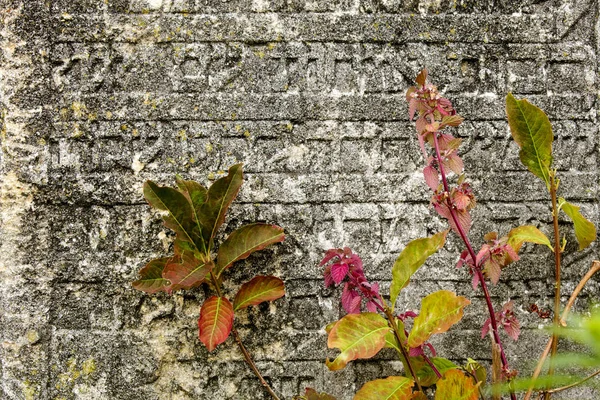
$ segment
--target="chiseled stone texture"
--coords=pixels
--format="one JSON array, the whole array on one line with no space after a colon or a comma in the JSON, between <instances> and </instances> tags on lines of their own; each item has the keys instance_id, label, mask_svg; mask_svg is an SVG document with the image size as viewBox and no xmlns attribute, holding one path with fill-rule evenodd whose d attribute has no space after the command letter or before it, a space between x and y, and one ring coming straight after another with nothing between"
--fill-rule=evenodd
<instances>
[{"instance_id":1,"label":"chiseled stone texture","mask_svg":"<svg viewBox=\"0 0 600 400\"><path fill-rule=\"evenodd\" d=\"M323 361L336 353L327 349L324 326L341 316L338 290L324 289L318 262L326 248L349 245L364 257L367 275L389 289L391 264L408 241L442 230L445 224L431 212L421 170L423 164L403 93L423 66L466 120L456 133L465 139L461 152L478 200L471 237L478 246L485 231L505 232L520 224L534 224L550 234L549 200L542 184L521 166L504 117L504 96L510 91L541 106L550 115L555 131L554 158L561 177L561 195L581 206L585 214L598 224L598 133L597 120L599 33L597 0L4 0L1 5L0 111L2 115L0 165L0 399L266 399L231 339L210 355L197 339L197 317L207 289L151 296L133 290L130 283L147 260L168 254L172 236L142 198L141 186L147 178L173 185L175 173L208 184L235 162L245 163L245 184L220 235L224 236L243 223L265 220L285 227L287 240L236 265L225 284L229 295L253 273L274 274L286 280L286 298L243 311L235 323L263 373L286 400L310 385L348 400L368 380L399 373L402 366L387 350L373 360L354 362L341 372L328 372ZM429 261L399 298L398 307L417 310L422 296L439 289L449 289L473 299L461 323L433 340L439 354L463 362L468 356L489 363L489 343L480 339L480 328L486 316L481 292L473 293L466 271L453 268L462 246L454 235L444 250ZM526 246L522 260L505 272L499 285L491 289L496 306L511 298L523 326L522 338L515 344L502 333L510 363L526 375L546 340L537 329L547 323L526 311L531 302L545 309L552 305L552 257L545 248ZM567 297L598 252L596 244L578 253L571 227L565 220L564 292ZM577 311L598 300L599 280L592 280L576 304ZM599 398L586 389L579 389L580 398Z\"/></svg>"}]
</instances>

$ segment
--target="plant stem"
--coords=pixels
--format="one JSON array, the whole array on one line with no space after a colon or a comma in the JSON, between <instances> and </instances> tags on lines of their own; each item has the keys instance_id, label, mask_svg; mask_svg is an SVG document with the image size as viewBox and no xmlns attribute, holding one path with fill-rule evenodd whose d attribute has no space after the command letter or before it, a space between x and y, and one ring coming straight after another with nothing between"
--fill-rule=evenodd
<instances>
[{"instance_id":1,"label":"plant stem","mask_svg":"<svg viewBox=\"0 0 600 400\"><path fill-rule=\"evenodd\" d=\"M425 354L423 353L422 355L424 359L439 379L440 378L443 376L441 374L429 357Z\"/></svg>"},{"instance_id":2,"label":"plant stem","mask_svg":"<svg viewBox=\"0 0 600 400\"><path fill-rule=\"evenodd\" d=\"M590 379L598 375L600 375L600 369L592 374L585 378L579 381L572 384L557 388L549 390L545 393L554 393L569 389L584 383Z\"/></svg>"},{"instance_id":3,"label":"plant stem","mask_svg":"<svg viewBox=\"0 0 600 400\"><path fill-rule=\"evenodd\" d=\"M414 370L414 369L410 362L409 355L406 350L402 342L400 334L398 330L398 326L392 313L387 306L384 311L387 318L389 322L392 326L393 331L402 355L406 361L406 364L413 379L416 383L420 392L423 392L423 390Z\"/></svg>"},{"instance_id":4,"label":"plant stem","mask_svg":"<svg viewBox=\"0 0 600 400\"><path fill-rule=\"evenodd\" d=\"M554 234L554 248L555 270L555 283L554 306L554 316L553 321L555 329L552 335L551 344L551 355L550 364L548 372L548 376L552 376L554 373L554 364L553 360L557 352L558 340L558 336L556 330L559 326L560 320L559 314L560 310L561 284L561 258L560 235L558 221L558 216L559 212L557 202L557 181L554 173L552 173L550 177L550 190L552 205L553 226ZM549 400L551 396L551 392L547 391L544 396L545 400Z\"/></svg>"},{"instance_id":5,"label":"plant stem","mask_svg":"<svg viewBox=\"0 0 600 400\"><path fill-rule=\"evenodd\" d=\"M577 297L591 277L600 270L600 261L593 261L590 268L583 278L582 278L569 299L561 316L561 323L562 325L568 316L573 305ZM552 339L549 339L545 349L540 358L532 377L532 381L535 381L541 372L543 364L549 353L551 348ZM532 394L534 385L531 384L523 400L529 400Z\"/></svg>"},{"instance_id":6,"label":"plant stem","mask_svg":"<svg viewBox=\"0 0 600 400\"><path fill-rule=\"evenodd\" d=\"M231 331L238 346L243 355L245 360L255 375L259 380L264 389L269 393L274 400L280 400L280 399L268 383L264 378L258 369L250 354L246 348L243 344L240 336L236 329L232 325L232 329ZM216 291L218 296L222 298L222 294L220 288L220 284L217 279L213 272L211 270L210 274Z\"/></svg>"},{"instance_id":7,"label":"plant stem","mask_svg":"<svg viewBox=\"0 0 600 400\"><path fill-rule=\"evenodd\" d=\"M479 266L475 265L474 269L481 284L490 317L491 324L494 340L500 349L501 360L504 368L508 371L509 367L500 338L498 331L495 313L489 292L482 272ZM464 230L459 222L453 205L450 199L448 197L447 203L452 219L458 231L459 235L464 243L474 263L476 263L476 255ZM439 148L438 137L437 138L438 132L434 132L433 134L436 157L442 180L444 190L449 196L450 192L449 187L443 165ZM511 399L516 400L516 395L511 392Z\"/></svg>"}]
</instances>

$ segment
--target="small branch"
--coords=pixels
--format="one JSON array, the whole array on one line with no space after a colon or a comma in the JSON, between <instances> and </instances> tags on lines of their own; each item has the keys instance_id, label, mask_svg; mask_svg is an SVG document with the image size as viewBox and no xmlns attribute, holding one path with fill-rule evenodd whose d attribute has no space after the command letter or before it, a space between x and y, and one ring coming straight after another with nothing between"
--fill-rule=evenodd
<instances>
[{"instance_id":1,"label":"small branch","mask_svg":"<svg viewBox=\"0 0 600 400\"><path fill-rule=\"evenodd\" d=\"M557 352L558 340L558 336L556 330L559 326L560 320L559 316L560 310L561 284L561 255L560 236L558 220L558 216L559 212L557 204L557 182L554 174L551 174L550 191L552 203L553 226L554 236L554 248L555 270L555 283L554 306L554 316L553 321L555 328L551 340L551 359L548 372L548 376L552 376L554 373L554 364L553 360ZM551 396L551 391L546 391L544 396L545 400L549 400Z\"/></svg>"},{"instance_id":2,"label":"small branch","mask_svg":"<svg viewBox=\"0 0 600 400\"><path fill-rule=\"evenodd\" d=\"M280 400L280 399L268 383L264 378L258 369L250 354L243 344L240 336L236 329L232 326L231 331L237 344L245 359L247 363L264 388L271 396L275 400ZM210 274L212 280L214 284L215 290L218 296L222 298L222 295L218 281L212 270Z\"/></svg>"},{"instance_id":3,"label":"small branch","mask_svg":"<svg viewBox=\"0 0 600 400\"><path fill-rule=\"evenodd\" d=\"M561 316L561 324L564 324L564 322L568 316L573 305L577 297L591 277L600 270L600 261L593 261L591 267L579 283L571 295ZM552 340L551 338L547 343L546 347L539 360L532 377L533 382L538 377L541 372L544 362L550 352ZM534 384L531 384L523 400L530 400L533 390Z\"/></svg>"},{"instance_id":4,"label":"small branch","mask_svg":"<svg viewBox=\"0 0 600 400\"><path fill-rule=\"evenodd\" d=\"M391 325L394 332L395 337L398 343L398 346L403 356L406 361L406 364L413 379L416 383L420 392L423 392L423 390L414 370L414 369L410 362L409 355L404 347L404 345L402 342L396 321L389 308L386 308L384 311L387 318Z\"/></svg>"},{"instance_id":5,"label":"small branch","mask_svg":"<svg viewBox=\"0 0 600 400\"><path fill-rule=\"evenodd\" d=\"M498 329L494 310L489 291L485 282L483 274L479 267L475 266L475 273L477 274L483 290L486 303L490 317L491 324L494 340L498 345L500 349L501 360L504 368L509 369L508 362L498 333ZM477 258L468 238L461 225L458 220L455 210L449 198L448 201L448 206L451 216L460 236L466 247L474 263L475 263ZM449 187L443 166L439 149L439 145L436 131L433 135L437 162L440 172L444 189L446 193L450 193ZM511 392L511 399L516 400L515 394Z\"/></svg>"},{"instance_id":6,"label":"small branch","mask_svg":"<svg viewBox=\"0 0 600 400\"><path fill-rule=\"evenodd\" d=\"M546 393L554 393L569 389L584 383L590 379L600 374L600 369L589 376L579 381L572 384L557 388L546 391Z\"/></svg>"},{"instance_id":7,"label":"small branch","mask_svg":"<svg viewBox=\"0 0 600 400\"><path fill-rule=\"evenodd\" d=\"M439 378L443 377L442 376L438 369L436 367L427 355L423 353L422 355L424 358L424 359L436 375Z\"/></svg>"}]
</instances>

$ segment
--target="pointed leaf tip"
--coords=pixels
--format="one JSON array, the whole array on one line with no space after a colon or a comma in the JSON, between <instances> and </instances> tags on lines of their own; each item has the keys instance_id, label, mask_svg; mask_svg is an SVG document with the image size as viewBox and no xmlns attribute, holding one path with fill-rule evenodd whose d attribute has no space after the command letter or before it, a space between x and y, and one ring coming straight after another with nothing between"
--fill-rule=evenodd
<instances>
[{"instance_id":1,"label":"pointed leaf tip","mask_svg":"<svg viewBox=\"0 0 600 400\"><path fill-rule=\"evenodd\" d=\"M580 207L567 202L562 198L558 199L562 205L561 208L569 217L573 221L575 233L579 246L580 251L588 247L596 238L597 233L595 225L584 217L580 212Z\"/></svg>"},{"instance_id":2,"label":"pointed leaf tip","mask_svg":"<svg viewBox=\"0 0 600 400\"><path fill-rule=\"evenodd\" d=\"M266 301L273 301L282 297L285 295L285 291L284 284L282 280L273 276L257 276L250 281L242 285L235 297L234 302L234 310L236 311L250 306L259 304Z\"/></svg>"},{"instance_id":3,"label":"pointed leaf tip","mask_svg":"<svg viewBox=\"0 0 600 400\"><path fill-rule=\"evenodd\" d=\"M216 347L227 339L233 326L234 314L233 306L226 298L214 296L205 301L201 308L200 317L198 322L199 332L199 338L207 348L209 352L213 351Z\"/></svg>"},{"instance_id":4,"label":"pointed leaf tip","mask_svg":"<svg viewBox=\"0 0 600 400\"><path fill-rule=\"evenodd\" d=\"M511 133L513 138L520 148L519 156L522 162L533 174L537 176L545 182L548 188L550 183L549 177L552 160L552 148L553 136L551 124L547 116L541 109L530 103L526 99L518 100L510 93L506 96L506 112Z\"/></svg>"}]
</instances>

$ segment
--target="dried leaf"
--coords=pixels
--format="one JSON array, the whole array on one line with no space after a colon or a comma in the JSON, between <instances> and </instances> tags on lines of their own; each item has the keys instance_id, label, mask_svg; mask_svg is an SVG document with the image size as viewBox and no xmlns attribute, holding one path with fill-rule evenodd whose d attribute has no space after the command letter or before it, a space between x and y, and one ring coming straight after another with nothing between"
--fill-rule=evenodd
<instances>
[{"instance_id":1,"label":"dried leaf","mask_svg":"<svg viewBox=\"0 0 600 400\"><path fill-rule=\"evenodd\" d=\"M420 71L415 80L418 85L423 86L426 84L426 81L428 74L427 68Z\"/></svg>"}]
</instances>

